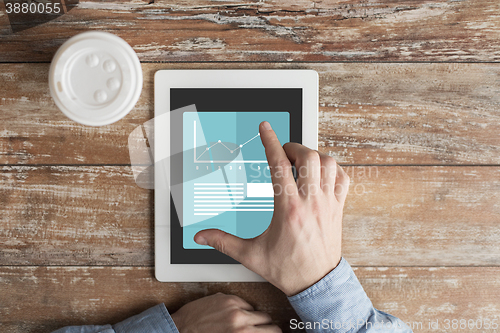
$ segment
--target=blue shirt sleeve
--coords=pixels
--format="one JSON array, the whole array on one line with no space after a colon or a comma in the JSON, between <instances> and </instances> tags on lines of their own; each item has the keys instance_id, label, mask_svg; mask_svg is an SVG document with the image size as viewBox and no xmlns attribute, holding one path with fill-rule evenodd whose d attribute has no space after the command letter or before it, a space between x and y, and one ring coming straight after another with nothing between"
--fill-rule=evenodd
<instances>
[{"instance_id":1,"label":"blue shirt sleeve","mask_svg":"<svg viewBox=\"0 0 500 333\"><path fill-rule=\"evenodd\" d=\"M96 326L92 325L64 327L52 333L179 333L173 321L164 304L160 304L147 310L138 315L129 318L117 324L113 325Z\"/></svg>"},{"instance_id":2,"label":"blue shirt sleeve","mask_svg":"<svg viewBox=\"0 0 500 333\"><path fill-rule=\"evenodd\" d=\"M355 333L393 332L404 333L412 333L411 329L401 320L389 314L375 309L349 264L343 257L338 266L317 283L300 293L288 298L290 302L302 321L293 319L289 324L292 329L305 329L310 333L329 332L342 333L346 332Z\"/></svg>"}]
</instances>

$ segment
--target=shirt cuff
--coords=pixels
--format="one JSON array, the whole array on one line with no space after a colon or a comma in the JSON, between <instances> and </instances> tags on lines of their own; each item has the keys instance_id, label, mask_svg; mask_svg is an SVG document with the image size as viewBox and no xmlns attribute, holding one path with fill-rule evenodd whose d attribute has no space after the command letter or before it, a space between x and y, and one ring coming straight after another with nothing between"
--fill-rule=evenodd
<instances>
[{"instance_id":1,"label":"shirt cuff","mask_svg":"<svg viewBox=\"0 0 500 333\"><path fill-rule=\"evenodd\" d=\"M341 258L340 264L318 282L307 289L295 295L287 298L297 313L304 322L319 323L337 323L337 325L355 325L359 322L364 322L370 315L373 309L373 305L358 280L351 267L345 259Z\"/></svg>"},{"instance_id":2,"label":"shirt cuff","mask_svg":"<svg viewBox=\"0 0 500 333\"><path fill-rule=\"evenodd\" d=\"M162 303L145 311L138 315L129 318L112 326L116 333L179 333L173 321L164 304Z\"/></svg>"}]
</instances>

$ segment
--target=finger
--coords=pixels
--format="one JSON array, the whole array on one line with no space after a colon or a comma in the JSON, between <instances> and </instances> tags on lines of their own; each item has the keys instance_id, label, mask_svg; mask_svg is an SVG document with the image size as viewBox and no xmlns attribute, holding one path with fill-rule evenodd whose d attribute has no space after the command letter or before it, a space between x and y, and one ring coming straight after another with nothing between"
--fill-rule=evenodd
<instances>
[{"instance_id":1,"label":"finger","mask_svg":"<svg viewBox=\"0 0 500 333\"><path fill-rule=\"evenodd\" d=\"M300 194L314 193L318 193L320 188L321 172L320 168L321 164L320 157L317 151L308 148L300 144L289 142L284 145L283 148L288 158L295 166L297 174L297 186Z\"/></svg>"},{"instance_id":2,"label":"finger","mask_svg":"<svg viewBox=\"0 0 500 333\"><path fill-rule=\"evenodd\" d=\"M270 168L273 185L274 187L279 187L279 193L286 193L292 195L297 193L297 188L291 170L291 165L289 160L275 133L268 122L265 121L260 124L259 129L261 140L264 146L267 160ZM275 188L275 194L278 190Z\"/></svg>"},{"instance_id":3,"label":"finger","mask_svg":"<svg viewBox=\"0 0 500 333\"><path fill-rule=\"evenodd\" d=\"M324 193L329 194L334 194L337 172L337 163L334 158L330 156L320 152L319 153L321 164L321 187Z\"/></svg>"},{"instance_id":4,"label":"finger","mask_svg":"<svg viewBox=\"0 0 500 333\"><path fill-rule=\"evenodd\" d=\"M216 229L207 229L199 232L194 236L194 240L197 244L202 245L208 245L221 252L244 264L245 253L249 247L250 240L240 238L220 230Z\"/></svg>"},{"instance_id":5,"label":"finger","mask_svg":"<svg viewBox=\"0 0 500 333\"><path fill-rule=\"evenodd\" d=\"M346 172L337 164L337 170L335 184L335 195L337 199L340 203L344 203L349 189L350 179Z\"/></svg>"},{"instance_id":6,"label":"finger","mask_svg":"<svg viewBox=\"0 0 500 333\"><path fill-rule=\"evenodd\" d=\"M282 333L282 330L276 325L263 325L261 326L256 326L254 329L256 330L250 332L261 333Z\"/></svg>"},{"instance_id":7,"label":"finger","mask_svg":"<svg viewBox=\"0 0 500 333\"><path fill-rule=\"evenodd\" d=\"M251 305L243 299L235 295L226 295L230 300L234 302L234 305L245 311L245 313L248 312L254 312L254 309L252 305Z\"/></svg>"},{"instance_id":8,"label":"finger","mask_svg":"<svg viewBox=\"0 0 500 333\"><path fill-rule=\"evenodd\" d=\"M267 325L272 323L272 320L270 315L266 313L258 311L245 311L248 315L248 319L247 323L250 325Z\"/></svg>"},{"instance_id":9,"label":"finger","mask_svg":"<svg viewBox=\"0 0 500 333\"><path fill-rule=\"evenodd\" d=\"M204 297L207 298L215 298L216 303L217 302L222 302L220 301L226 302L227 305L231 305L238 308L249 311L254 311L254 309L252 305L251 305L243 299L235 295L225 294L221 292L216 292L218 293L208 296Z\"/></svg>"}]
</instances>

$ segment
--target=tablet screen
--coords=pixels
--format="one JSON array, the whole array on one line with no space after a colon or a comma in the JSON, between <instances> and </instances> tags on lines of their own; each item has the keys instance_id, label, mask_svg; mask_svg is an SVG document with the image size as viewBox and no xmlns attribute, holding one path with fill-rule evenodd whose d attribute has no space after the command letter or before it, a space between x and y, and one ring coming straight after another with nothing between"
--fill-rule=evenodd
<instances>
[{"instance_id":1,"label":"tablet screen","mask_svg":"<svg viewBox=\"0 0 500 333\"><path fill-rule=\"evenodd\" d=\"M274 208L273 191L268 164L258 132L258 125L264 120L270 123L282 144L291 141L302 142L302 88L171 88L170 93L170 109L175 110L195 103L197 112L172 113L171 119L172 133L178 133L182 127L182 138L170 138L173 151L183 151L182 164L172 165L171 177L182 177L182 205L171 205L171 264L225 264L238 262L209 247L196 244L192 238L198 231L210 228L217 228L243 238L249 238L257 236L266 230L271 220Z\"/></svg>"}]
</instances>

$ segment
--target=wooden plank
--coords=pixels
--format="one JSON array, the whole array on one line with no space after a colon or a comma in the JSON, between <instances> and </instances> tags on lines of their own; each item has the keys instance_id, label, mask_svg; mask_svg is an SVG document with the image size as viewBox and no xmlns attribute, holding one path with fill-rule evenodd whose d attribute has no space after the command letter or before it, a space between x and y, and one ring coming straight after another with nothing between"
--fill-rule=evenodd
<instances>
[{"instance_id":1,"label":"wooden plank","mask_svg":"<svg viewBox=\"0 0 500 333\"><path fill-rule=\"evenodd\" d=\"M320 2L312 1L219 1L186 1L173 3L165 1L126 1L122 0L104 1L82 1L65 15L30 29L14 33L3 19L0 28L4 33L0 41L0 62L48 62L61 44L71 36L87 30L99 30L113 32L125 39L136 51L142 61L269 61L276 62L299 61L426 61L430 62L453 61L498 61L500 57L500 44L498 37L500 30L499 3L495 0L459 1L417 0L398 2L387 0L371 2L353 0Z\"/></svg>"},{"instance_id":2,"label":"wooden plank","mask_svg":"<svg viewBox=\"0 0 500 333\"><path fill-rule=\"evenodd\" d=\"M345 205L343 254L356 265L429 266L500 265L500 233L498 229L500 218L500 167L378 167L351 167L346 170L352 179L349 196Z\"/></svg>"},{"instance_id":3,"label":"wooden plank","mask_svg":"<svg viewBox=\"0 0 500 333\"><path fill-rule=\"evenodd\" d=\"M139 188L135 184L129 167L60 167L4 167L1 172L0 196L2 229L0 233L2 241L0 260L2 264L34 264L67 265L71 264L104 265L152 265L154 215L153 210L153 192Z\"/></svg>"},{"instance_id":4,"label":"wooden plank","mask_svg":"<svg viewBox=\"0 0 500 333\"><path fill-rule=\"evenodd\" d=\"M68 119L59 111L50 97L47 84L49 66L45 64L30 64L0 65L0 84L3 88L0 104L0 119L4 125L0 132L0 164L129 164L128 136L135 127L152 118L154 114L153 87L153 75L158 69L202 68L300 68L317 70L320 77L320 96L319 143L321 150L335 157L339 162L354 164L500 164L500 115L498 107L500 100L500 65L493 64L273 64L143 64L144 87L138 103L128 116L114 124L102 127L92 127L80 125Z\"/></svg>"},{"instance_id":5,"label":"wooden plank","mask_svg":"<svg viewBox=\"0 0 500 333\"><path fill-rule=\"evenodd\" d=\"M173 313L184 304L204 296L218 292L238 295L259 309L272 314L277 322L282 322L294 314L283 293L267 283L161 283L154 279L152 268L146 267L25 267L0 267L0 288L3 292L0 309L3 332L48 332L67 325L99 324L116 323L160 303L164 303Z\"/></svg>"},{"instance_id":6,"label":"wooden plank","mask_svg":"<svg viewBox=\"0 0 500 333\"><path fill-rule=\"evenodd\" d=\"M497 226L500 216L500 167L379 167L345 168L353 180L345 208L343 254L353 265L378 266L473 266L477 265L500 266L500 233ZM0 245L0 265L106 265L149 266L153 264L153 192L141 189L135 185L129 167L96 166L92 167L16 167L0 167Z\"/></svg>"},{"instance_id":7,"label":"wooden plank","mask_svg":"<svg viewBox=\"0 0 500 333\"><path fill-rule=\"evenodd\" d=\"M116 323L159 303L164 303L173 312L187 302L218 292L237 295L246 300L258 310L267 312L285 332L290 332L290 319L298 318L282 293L267 283L160 283L155 280L151 268L109 267L1 267L0 272L0 287L3 291L0 307L2 331L14 333L48 332L67 325L99 324ZM474 268L428 268L367 267L355 269L356 274L376 308L390 313L413 326L414 332L444 332L445 320L499 320L500 294L499 268L478 267ZM471 326L470 332L497 332L498 330L481 330ZM429 321L438 322L440 329L429 329Z\"/></svg>"},{"instance_id":8,"label":"wooden plank","mask_svg":"<svg viewBox=\"0 0 500 333\"><path fill-rule=\"evenodd\" d=\"M49 66L45 64L17 64L13 65L0 65L5 70L0 76L0 85L2 89L0 118L4 125L0 131L0 158L1 164L124 164L130 163L127 145L127 139L132 130L147 120L154 117L152 84L153 80L151 71L145 73L145 80L141 98L131 113L124 119L114 124L100 127L84 126L70 120L59 110L50 96L48 84L48 76Z\"/></svg>"},{"instance_id":9,"label":"wooden plank","mask_svg":"<svg viewBox=\"0 0 500 333\"><path fill-rule=\"evenodd\" d=\"M319 145L321 150L335 157L339 162L355 164L500 164L500 130L499 95L495 91L500 91L498 82L500 72L496 65L430 64L331 64L324 67L314 67L320 74L320 102Z\"/></svg>"}]
</instances>

